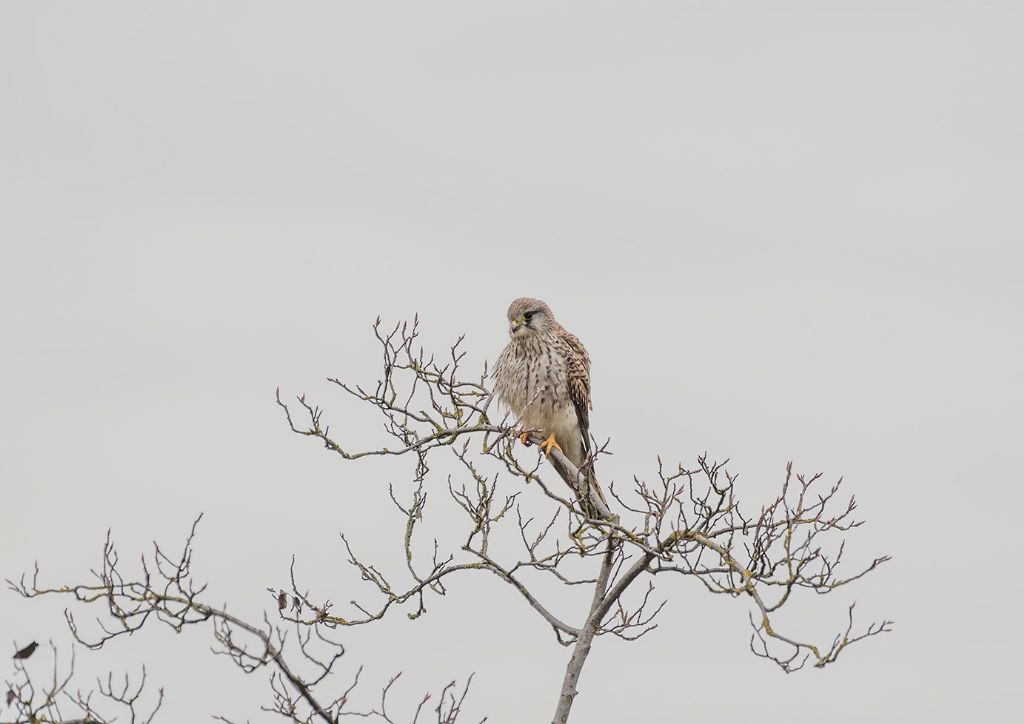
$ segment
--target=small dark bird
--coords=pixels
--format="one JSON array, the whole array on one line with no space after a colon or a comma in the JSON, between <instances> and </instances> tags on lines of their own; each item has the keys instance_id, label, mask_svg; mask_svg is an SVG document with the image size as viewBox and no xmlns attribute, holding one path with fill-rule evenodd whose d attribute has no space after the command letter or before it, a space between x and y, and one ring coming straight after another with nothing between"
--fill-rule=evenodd
<instances>
[{"instance_id":1,"label":"small dark bird","mask_svg":"<svg viewBox=\"0 0 1024 724\"><path fill-rule=\"evenodd\" d=\"M292 606L295 611L301 614L302 608L302 604L300 600L297 596L293 596L292 601Z\"/></svg>"},{"instance_id":2,"label":"small dark bird","mask_svg":"<svg viewBox=\"0 0 1024 724\"><path fill-rule=\"evenodd\" d=\"M14 701L17 696L13 689L9 689L6 695L6 705L8 706Z\"/></svg>"},{"instance_id":3,"label":"small dark bird","mask_svg":"<svg viewBox=\"0 0 1024 724\"><path fill-rule=\"evenodd\" d=\"M284 611L287 606L287 595L284 591L280 591L278 595L278 606L280 611Z\"/></svg>"},{"instance_id":4,"label":"small dark bird","mask_svg":"<svg viewBox=\"0 0 1024 724\"><path fill-rule=\"evenodd\" d=\"M37 642L34 641L14 654L13 659L20 660L29 658L34 653L38 646Z\"/></svg>"}]
</instances>

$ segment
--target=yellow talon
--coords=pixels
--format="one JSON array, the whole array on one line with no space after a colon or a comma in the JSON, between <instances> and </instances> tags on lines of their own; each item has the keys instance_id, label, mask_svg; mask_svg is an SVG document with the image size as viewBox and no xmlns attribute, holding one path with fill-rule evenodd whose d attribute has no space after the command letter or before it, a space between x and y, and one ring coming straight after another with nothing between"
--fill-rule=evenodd
<instances>
[{"instance_id":1,"label":"yellow talon","mask_svg":"<svg viewBox=\"0 0 1024 724\"><path fill-rule=\"evenodd\" d=\"M553 433L539 446L544 450L545 454L550 455L552 448L557 448L561 453L562 451L561 447L558 444Z\"/></svg>"},{"instance_id":2,"label":"yellow talon","mask_svg":"<svg viewBox=\"0 0 1024 724\"><path fill-rule=\"evenodd\" d=\"M525 430L519 437L519 438L523 445L530 445L528 437L529 433Z\"/></svg>"}]
</instances>

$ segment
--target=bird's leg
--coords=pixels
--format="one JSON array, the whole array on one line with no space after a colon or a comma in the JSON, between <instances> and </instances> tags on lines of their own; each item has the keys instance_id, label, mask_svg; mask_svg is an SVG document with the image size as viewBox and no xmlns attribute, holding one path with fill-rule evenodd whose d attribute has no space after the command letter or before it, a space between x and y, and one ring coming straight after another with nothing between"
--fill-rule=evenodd
<instances>
[{"instance_id":1,"label":"bird's leg","mask_svg":"<svg viewBox=\"0 0 1024 724\"><path fill-rule=\"evenodd\" d=\"M533 443L529 441L529 433L533 431L526 427L520 427L516 425L512 433L512 437L518 437L520 442L522 442L528 448Z\"/></svg>"},{"instance_id":2,"label":"bird's leg","mask_svg":"<svg viewBox=\"0 0 1024 724\"><path fill-rule=\"evenodd\" d=\"M550 455L552 448L556 448L562 453L562 448L558 444L553 433L539 446L544 450L545 454Z\"/></svg>"}]
</instances>

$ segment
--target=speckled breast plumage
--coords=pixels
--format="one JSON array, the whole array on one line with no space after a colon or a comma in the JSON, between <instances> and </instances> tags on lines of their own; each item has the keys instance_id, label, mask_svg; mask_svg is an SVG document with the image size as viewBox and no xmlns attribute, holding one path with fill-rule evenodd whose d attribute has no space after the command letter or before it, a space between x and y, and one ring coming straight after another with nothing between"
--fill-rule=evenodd
<instances>
[{"instance_id":1,"label":"speckled breast plumage","mask_svg":"<svg viewBox=\"0 0 1024 724\"><path fill-rule=\"evenodd\" d=\"M585 459L585 443L582 436L576 408L572 399L564 343L556 333L511 340L497 361L495 369L495 390L500 400L509 410L521 428L541 431L546 435L554 435L566 456L579 468Z\"/></svg>"},{"instance_id":2,"label":"speckled breast plumage","mask_svg":"<svg viewBox=\"0 0 1024 724\"><path fill-rule=\"evenodd\" d=\"M520 421L524 427L549 430L552 419L565 410L573 410L573 404L569 395L565 361L558 347L557 338L553 335L540 335L524 340L511 340L497 361L495 371L496 391L500 399Z\"/></svg>"}]
</instances>

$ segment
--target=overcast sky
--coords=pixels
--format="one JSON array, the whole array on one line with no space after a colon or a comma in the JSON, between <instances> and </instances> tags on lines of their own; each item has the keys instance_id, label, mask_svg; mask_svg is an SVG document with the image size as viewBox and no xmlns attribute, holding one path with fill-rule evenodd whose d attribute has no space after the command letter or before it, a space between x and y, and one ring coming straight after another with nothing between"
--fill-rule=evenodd
<instances>
[{"instance_id":1,"label":"overcast sky","mask_svg":"<svg viewBox=\"0 0 1024 724\"><path fill-rule=\"evenodd\" d=\"M328 375L372 384L378 369L369 323L421 315L425 343L440 349L464 332L474 365L495 357L506 340L505 307L514 296L541 296L593 356L593 430L616 451L600 472L607 481L652 475L656 455L690 464L704 449L741 475L740 495L755 509L781 477L785 463L845 480L869 523L848 542L858 561L889 552L894 561L847 591L795 601L785 621L797 631L829 639L855 598L862 618L896 618L896 632L849 649L834 667L787 676L748 652L747 602L710 596L699 585L666 585L661 628L637 644L599 639L583 674L575 721L1009 722L1019 710L1022 582L1015 569L1020 544L1024 184L1023 5L1017 2L538 3L30 2L0 4L0 291L5 402L0 410L0 576L13 577L39 559L46 582L81 580L97 562L107 527L132 561L153 536L177 546L194 516L204 511L195 566L217 600L250 615L267 604L265 587L284 584L293 553L310 586L344 602L362 590L344 568L338 532L400 570L401 522L389 512L386 483L405 485L407 466L344 462L286 430L272 392L307 393L327 408L339 436L383 446L383 434L324 381ZM348 647L343 679L365 663L365 694L400 669L407 700L476 671L470 710L497 723L549 720L569 653L514 592L480 576L458 582L421 617L341 633ZM81 657L85 669L149 667L151 679L167 686L166 722L201 721L215 712L263 723L267 686L208 653L208 630L174 636L167 630ZM0 594L0 642L68 641L61 608ZM551 606L573 620L582 600L568 593Z\"/></svg>"}]
</instances>

